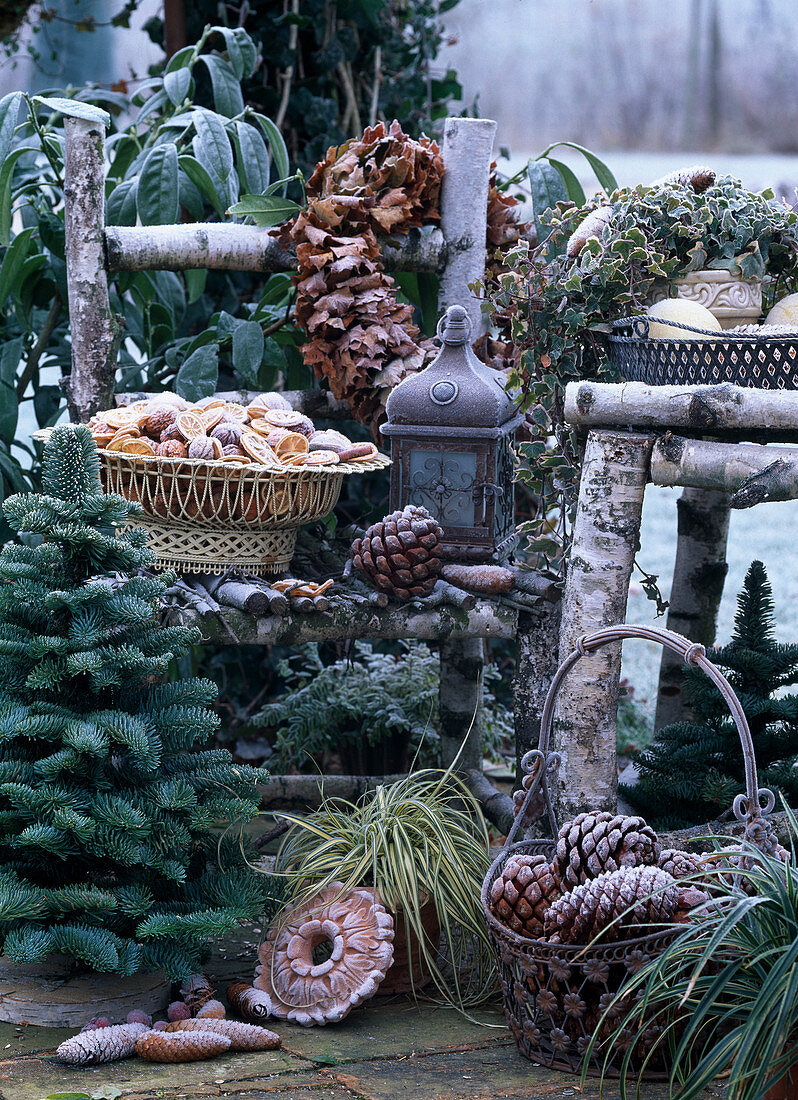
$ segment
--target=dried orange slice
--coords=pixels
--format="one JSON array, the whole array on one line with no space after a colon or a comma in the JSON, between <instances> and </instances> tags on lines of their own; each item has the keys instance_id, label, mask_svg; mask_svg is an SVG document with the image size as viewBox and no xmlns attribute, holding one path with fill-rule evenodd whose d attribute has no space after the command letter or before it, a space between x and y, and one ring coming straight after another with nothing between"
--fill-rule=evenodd
<instances>
[{"instance_id":1,"label":"dried orange slice","mask_svg":"<svg viewBox=\"0 0 798 1100\"><path fill-rule=\"evenodd\" d=\"M291 429L295 428L304 422L306 418L300 412L290 409L281 409L269 409L264 412L263 419L273 426L276 427Z\"/></svg>"},{"instance_id":2,"label":"dried orange slice","mask_svg":"<svg viewBox=\"0 0 798 1100\"><path fill-rule=\"evenodd\" d=\"M134 423L137 419L138 411L131 406L122 406L109 410L102 416L106 423L115 428L120 428Z\"/></svg>"},{"instance_id":3,"label":"dried orange slice","mask_svg":"<svg viewBox=\"0 0 798 1100\"><path fill-rule=\"evenodd\" d=\"M193 411L186 411L178 414L175 423L178 430L186 441L190 441L199 436L203 436L207 434L207 426L201 414Z\"/></svg>"},{"instance_id":4,"label":"dried orange slice","mask_svg":"<svg viewBox=\"0 0 798 1100\"><path fill-rule=\"evenodd\" d=\"M291 453L307 454L309 449L308 441L306 437L294 432L288 432L279 439L274 447L275 453L279 456Z\"/></svg>"},{"instance_id":5,"label":"dried orange slice","mask_svg":"<svg viewBox=\"0 0 798 1100\"><path fill-rule=\"evenodd\" d=\"M223 406L225 402L224 398L215 396L211 396L201 399L194 404L192 411L204 411Z\"/></svg>"},{"instance_id":6,"label":"dried orange slice","mask_svg":"<svg viewBox=\"0 0 798 1100\"><path fill-rule=\"evenodd\" d=\"M339 464L339 459L338 454L330 450L319 449L309 452L305 457L305 465L312 466L327 466Z\"/></svg>"},{"instance_id":7,"label":"dried orange slice","mask_svg":"<svg viewBox=\"0 0 798 1100\"><path fill-rule=\"evenodd\" d=\"M269 439L273 438L275 442L284 435L288 433L288 429L279 428L275 428L260 416L250 422L248 426L251 430L256 432L265 438ZM274 442L270 443L273 447Z\"/></svg>"},{"instance_id":8,"label":"dried orange slice","mask_svg":"<svg viewBox=\"0 0 798 1100\"><path fill-rule=\"evenodd\" d=\"M279 453L278 458L281 465L297 467L305 465L308 457L306 453L294 451Z\"/></svg>"},{"instance_id":9,"label":"dried orange slice","mask_svg":"<svg viewBox=\"0 0 798 1100\"><path fill-rule=\"evenodd\" d=\"M242 405L232 402L227 402L222 407L223 419L228 420L234 420L244 424L249 418L248 410Z\"/></svg>"},{"instance_id":10,"label":"dried orange slice","mask_svg":"<svg viewBox=\"0 0 798 1100\"><path fill-rule=\"evenodd\" d=\"M209 431L219 423L224 418L224 408L222 404L218 406L210 406L202 409L198 414L204 422L207 431Z\"/></svg>"},{"instance_id":11,"label":"dried orange slice","mask_svg":"<svg viewBox=\"0 0 798 1100\"><path fill-rule=\"evenodd\" d=\"M121 450L121 444L128 439L136 439L140 438L140 434L136 426L132 425L126 428L119 429L105 445L105 450L117 451Z\"/></svg>"},{"instance_id":12,"label":"dried orange slice","mask_svg":"<svg viewBox=\"0 0 798 1100\"><path fill-rule=\"evenodd\" d=\"M279 464L279 460L276 454L264 439L252 431L246 430L241 434L240 447L256 462L268 466L274 466Z\"/></svg>"},{"instance_id":13,"label":"dried orange slice","mask_svg":"<svg viewBox=\"0 0 798 1100\"><path fill-rule=\"evenodd\" d=\"M147 440L143 438L133 438L129 437L120 441L120 445L116 449L124 453L147 455L154 455L155 451L153 445Z\"/></svg>"},{"instance_id":14,"label":"dried orange slice","mask_svg":"<svg viewBox=\"0 0 798 1100\"><path fill-rule=\"evenodd\" d=\"M246 465L251 464L251 459L249 455L237 453L239 454L224 454L222 460L225 462L233 464Z\"/></svg>"}]
</instances>

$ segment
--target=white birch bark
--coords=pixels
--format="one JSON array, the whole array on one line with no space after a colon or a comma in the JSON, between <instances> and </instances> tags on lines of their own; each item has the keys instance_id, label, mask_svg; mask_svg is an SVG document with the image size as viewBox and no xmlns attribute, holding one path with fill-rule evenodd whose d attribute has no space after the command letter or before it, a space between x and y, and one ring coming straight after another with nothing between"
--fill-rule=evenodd
<instances>
[{"instance_id":1,"label":"white birch bark","mask_svg":"<svg viewBox=\"0 0 798 1100\"><path fill-rule=\"evenodd\" d=\"M638 542L643 499L652 444L650 435L608 431L590 431L584 455L574 531L563 602L560 638L560 661L573 651L580 636L595 629L625 621L628 589ZM563 755L556 790L559 821L567 820L582 810L616 808L617 800L616 718L620 664L620 645L612 645L584 657L560 690L555 731L555 748Z\"/></svg>"},{"instance_id":2,"label":"white birch bark","mask_svg":"<svg viewBox=\"0 0 798 1100\"><path fill-rule=\"evenodd\" d=\"M105 237L109 271L213 269L262 272L267 273L296 269L296 253L283 250L267 228L238 224L198 223L182 225L118 227L106 226ZM443 264L446 252L442 231L435 229L426 234L413 230L405 236L381 239L383 259L387 268L408 271L439 271Z\"/></svg>"},{"instance_id":3,"label":"white birch bark","mask_svg":"<svg viewBox=\"0 0 798 1100\"><path fill-rule=\"evenodd\" d=\"M516 645L516 663L513 681L513 700L518 786L522 778L521 761L527 751L538 747L540 731L540 718L547 690L557 667L561 603L542 600L527 613L520 615Z\"/></svg>"},{"instance_id":4,"label":"white birch bark","mask_svg":"<svg viewBox=\"0 0 798 1100\"><path fill-rule=\"evenodd\" d=\"M767 390L739 387L726 383L715 386L651 386L634 382L614 384L574 381L566 386L565 417L569 423L583 427L663 428L690 429L696 432L722 435L727 432L755 437L759 433L771 439L783 434L798 439L798 391Z\"/></svg>"},{"instance_id":5,"label":"white birch bark","mask_svg":"<svg viewBox=\"0 0 798 1100\"><path fill-rule=\"evenodd\" d=\"M484 668L484 643L481 637L465 637L443 640L440 645L439 717L441 736L441 762L445 769L457 759L457 770L482 769L482 699Z\"/></svg>"},{"instance_id":6,"label":"white birch bark","mask_svg":"<svg viewBox=\"0 0 798 1100\"><path fill-rule=\"evenodd\" d=\"M732 508L750 507L760 502L798 499L798 447L727 443L710 440L695 440L668 433L656 441L651 462L651 479L654 484L668 486L685 486L731 493L730 504Z\"/></svg>"},{"instance_id":7,"label":"white birch bark","mask_svg":"<svg viewBox=\"0 0 798 1100\"><path fill-rule=\"evenodd\" d=\"M65 218L67 283L72 351L72 372L64 384L71 420L86 421L95 411L112 407L117 354L121 330L110 310L104 252L104 127L102 122L65 116Z\"/></svg>"},{"instance_id":8,"label":"white birch bark","mask_svg":"<svg viewBox=\"0 0 798 1100\"><path fill-rule=\"evenodd\" d=\"M470 284L484 277L486 254L487 203L492 150L497 124L492 119L448 118L445 124L442 153L445 167L441 193L441 226L447 249L446 265L441 277L438 307L441 315L450 305L459 305L466 309L472 322L472 338L476 338L484 329L479 299L468 289Z\"/></svg>"}]
</instances>

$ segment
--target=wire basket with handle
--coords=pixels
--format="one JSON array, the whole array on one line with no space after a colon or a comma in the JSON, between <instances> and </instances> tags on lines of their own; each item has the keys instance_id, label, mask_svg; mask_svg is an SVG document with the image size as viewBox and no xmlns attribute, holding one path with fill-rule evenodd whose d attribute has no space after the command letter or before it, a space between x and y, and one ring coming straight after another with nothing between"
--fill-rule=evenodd
<instances>
[{"instance_id":1,"label":"wire basket with handle","mask_svg":"<svg viewBox=\"0 0 798 1100\"><path fill-rule=\"evenodd\" d=\"M547 694L542 713L539 747L523 756L522 768L534 777L502 851L490 867L482 887L482 904L497 961L506 1017L521 1053L534 1062L574 1072L581 1071L585 1052L607 1006L630 973L635 973L682 929L682 925L662 925L643 936L611 942L601 939L588 945L554 943L522 936L497 919L490 909L491 888L511 856L543 854L549 861L555 853L555 840L518 840L531 806L541 798L555 838L558 828L549 792L561 758L549 749L558 690L567 674L582 657L606 645L633 637L658 643L682 656L688 665L701 669L714 683L728 705L738 731L744 759L746 793L734 798L733 813L745 825L744 840L766 851L772 851L776 842L766 818L776 802L771 791L758 787L754 748L749 726L739 701L729 682L707 658L703 646L668 630L627 624L602 629L582 637L574 650L558 669ZM608 1055L599 1035L587 1072L617 1073L627 1049L617 1042ZM647 1076L665 1076L664 1067L648 1068ZM610 1020L601 1026L610 1034L615 1024Z\"/></svg>"},{"instance_id":2,"label":"wire basket with handle","mask_svg":"<svg viewBox=\"0 0 798 1100\"><path fill-rule=\"evenodd\" d=\"M770 331L764 328L757 332L711 331L652 316L636 316L611 321L611 332L606 337L607 355L610 363L624 380L641 382L650 385L705 385L726 383L764 389L798 389L798 332ZM649 322L665 323L669 328L686 330L683 338L650 338Z\"/></svg>"}]
</instances>

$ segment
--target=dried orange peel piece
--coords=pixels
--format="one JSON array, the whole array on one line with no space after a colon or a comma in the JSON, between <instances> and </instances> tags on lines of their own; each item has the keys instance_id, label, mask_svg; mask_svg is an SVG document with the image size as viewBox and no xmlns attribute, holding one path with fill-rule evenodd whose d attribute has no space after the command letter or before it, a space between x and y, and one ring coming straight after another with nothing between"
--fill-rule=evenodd
<instances>
[{"instance_id":1,"label":"dried orange peel piece","mask_svg":"<svg viewBox=\"0 0 798 1100\"><path fill-rule=\"evenodd\" d=\"M227 402L222 407L223 419L228 420L234 420L241 423L247 422L249 418L249 413L245 407L237 403Z\"/></svg>"},{"instance_id":2,"label":"dried orange peel piece","mask_svg":"<svg viewBox=\"0 0 798 1100\"><path fill-rule=\"evenodd\" d=\"M309 449L309 445L307 437L295 432L288 432L278 440L274 448L275 453L282 459L283 455L296 454L307 454Z\"/></svg>"},{"instance_id":3,"label":"dried orange peel piece","mask_svg":"<svg viewBox=\"0 0 798 1100\"><path fill-rule=\"evenodd\" d=\"M246 430L241 434L240 446L255 462L272 467L279 465L280 461L274 451L264 439L253 431Z\"/></svg>"},{"instance_id":4,"label":"dried orange peel piece","mask_svg":"<svg viewBox=\"0 0 798 1100\"><path fill-rule=\"evenodd\" d=\"M154 456L155 452L152 443L148 440L141 438L128 437L119 441L119 445L115 449L120 452L125 453Z\"/></svg>"},{"instance_id":5,"label":"dried orange peel piece","mask_svg":"<svg viewBox=\"0 0 798 1100\"><path fill-rule=\"evenodd\" d=\"M224 418L224 405L204 407L198 414L201 418L208 432L219 423Z\"/></svg>"},{"instance_id":6,"label":"dried orange peel piece","mask_svg":"<svg viewBox=\"0 0 798 1100\"><path fill-rule=\"evenodd\" d=\"M340 462L338 454L330 450L319 449L310 452L304 456L304 464L308 466L327 466L336 465Z\"/></svg>"}]
</instances>

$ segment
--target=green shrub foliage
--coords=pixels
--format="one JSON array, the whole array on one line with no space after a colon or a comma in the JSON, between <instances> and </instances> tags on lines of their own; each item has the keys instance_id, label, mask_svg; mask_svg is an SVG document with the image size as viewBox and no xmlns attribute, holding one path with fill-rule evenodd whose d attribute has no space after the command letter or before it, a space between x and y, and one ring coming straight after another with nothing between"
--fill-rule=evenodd
<instances>
[{"instance_id":1,"label":"green shrub foliage","mask_svg":"<svg viewBox=\"0 0 798 1100\"><path fill-rule=\"evenodd\" d=\"M222 845L222 859L217 861L216 822L249 819L258 809L254 770L233 765L227 752L195 748L210 737L218 722L209 707L217 692L213 682L196 679L167 682L169 664L198 640L196 630L162 626L156 617L169 579L138 572L155 561L140 528L113 533L137 511L123 498L102 493L95 446L86 427L56 427L44 453L43 493L9 497L3 507L7 521L23 538L23 544L8 543L0 553L0 651L5 689L0 702L0 933L3 953L19 962L35 962L54 952L65 953L91 969L129 975L142 968L163 968L176 979L197 969L208 940L265 909L267 880L249 874L241 863L224 870L235 844Z\"/></svg>"},{"instance_id":2,"label":"green shrub foliage","mask_svg":"<svg viewBox=\"0 0 798 1100\"><path fill-rule=\"evenodd\" d=\"M698 669L686 672L686 689L696 721L676 723L661 730L654 744L639 756L640 786L623 788L624 797L654 823L667 828L710 821L729 809L736 795L744 791L744 761L738 733L726 705L714 685ZM798 645L779 644L774 638L774 610L771 587L763 563L754 560L749 569L738 602L732 641L712 653L712 660L728 678L739 697L749 723L755 748L760 784L781 792L793 806L798 796L798 773L795 768L798 751L798 694L783 694L781 689L798 684Z\"/></svg>"}]
</instances>

